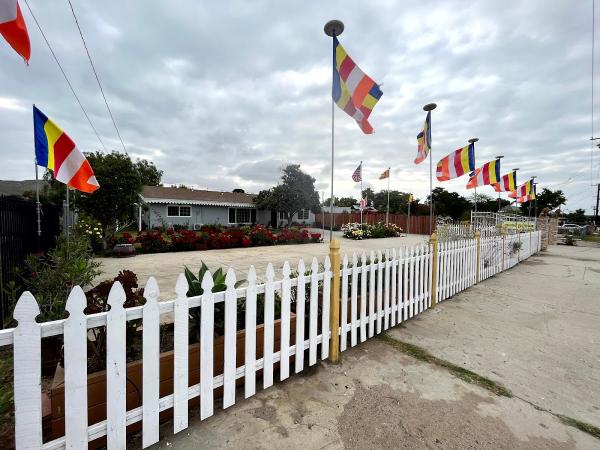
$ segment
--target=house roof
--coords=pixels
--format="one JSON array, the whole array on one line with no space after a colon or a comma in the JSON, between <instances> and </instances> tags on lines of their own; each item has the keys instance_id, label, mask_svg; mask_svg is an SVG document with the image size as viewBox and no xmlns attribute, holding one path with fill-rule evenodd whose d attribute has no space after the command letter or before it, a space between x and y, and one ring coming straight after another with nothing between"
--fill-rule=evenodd
<instances>
[{"instance_id":1,"label":"house roof","mask_svg":"<svg viewBox=\"0 0 600 450\"><path fill-rule=\"evenodd\" d=\"M149 186L144 186L140 196L144 202L154 204L184 204L216 206L230 206L255 207L254 201L255 194L199 190L177 187Z\"/></svg>"}]
</instances>

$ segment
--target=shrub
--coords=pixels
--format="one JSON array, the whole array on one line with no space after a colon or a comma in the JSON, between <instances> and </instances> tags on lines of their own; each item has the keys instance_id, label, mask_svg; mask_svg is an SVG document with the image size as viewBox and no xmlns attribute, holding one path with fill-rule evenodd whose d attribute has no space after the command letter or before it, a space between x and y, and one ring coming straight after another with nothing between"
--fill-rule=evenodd
<instances>
[{"instance_id":1,"label":"shrub","mask_svg":"<svg viewBox=\"0 0 600 450\"><path fill-rule=\"evenodd\" d=\"M162 232L158 231L146 231L139 233L136 239L136 242L140 243L144 252L149 253L154 253L166 251L169 247L169 243L164 239Z\"/></svg>"},{"instance_id":2,"label":"shrub","mask_svg":"<svg viewBox=\"0 0 600 450\"><path fill-rule=\"evenodd\" d=\"M395 237L400 236L402 229L394 224L386 224L382 222L379 222L375 224L363 224L362 226L358 223L350 223L343 225L341 229L344 237L356 240L374 238Z\"/></svg>"}]
</instances>

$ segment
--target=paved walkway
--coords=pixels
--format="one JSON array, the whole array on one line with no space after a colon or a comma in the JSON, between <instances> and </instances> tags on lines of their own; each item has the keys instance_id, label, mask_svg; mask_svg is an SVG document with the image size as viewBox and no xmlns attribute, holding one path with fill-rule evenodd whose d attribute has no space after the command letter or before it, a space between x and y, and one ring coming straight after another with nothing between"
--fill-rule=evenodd
<instances>
[{"instance_id":1,"label":"paved walkway","mask_svg":"<svg viewBox=\"0 0 600 450\"><path fill-rule=\"evenodd\" d=\"M245 279L250 265L254 265L259 279L263 279L268 264L272 263L276 271L280 271L286 259L294 268L302 257L306 265L310 265L313 257L317 257L321 263L329 251L329 243L316 244L284 245L261 247L151 254L143 254L128 258L100 258L102 274L97 278L97 282L116 276L120 270L128 269L134 271L138 276L138 281L143 285L150 276L154 276L158 281L161 292L161 299L169 299L175 297L174 288L178 275L183 272L184 266L188 266L192 271L197 272L203 260L212 271L222 266L225 270L230 267L235 268L237 279ZM426 235L410 235L394 238L372 239L358 241L346 239L336 233L341 242L341 253L351 256L353 251L359 253L375 250L398 248L424 243L429 239Z\"/></svg>"}]
</instances>

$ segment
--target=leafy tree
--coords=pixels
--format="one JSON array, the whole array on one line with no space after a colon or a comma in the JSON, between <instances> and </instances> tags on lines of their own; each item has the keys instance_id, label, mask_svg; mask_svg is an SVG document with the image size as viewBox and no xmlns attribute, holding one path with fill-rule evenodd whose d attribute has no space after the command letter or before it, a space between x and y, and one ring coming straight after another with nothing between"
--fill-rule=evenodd
<instances>
[{"instance_id":1,"label":"leafy tree","mask_svg":"<svg viewBox=\"0 0 600 450\"><path fill-rule=\"evenodd\" d=\"M587 221L587 217L584 209L576 209L574 212L567 214L563 215L571 222L578 223L584 223Z\"/></svg>"},{"instance_id":2,"label":"leafy tree","mask_svg":"<svg viewBox=\"0 0 600 450\"><path fill-rule=\"evenodd\" d=\"M441 187L437 187L432 191L433 196L434 212L436 216L448 216L457 221L462 216L464 212L470 210L471 204L466 198L455 192L450 192Z\"/></svg>"},{"instance_id":3,"label":"leafy tree","mask_svg":"<svg viewBox=\"0 0 600 450\"><path fill-rule=\"evenodd\" d=\"M474 193L468 198L470 202L473 206L477 200L477 210L481 212L496 212L499 210L498 205L498 199L485 194L478 193L476 197ZM500 209L506 206L510 205L511 202L504 199L500 199Z\"/></svg>"},{"instance_id":4,"label":"leafy tree","mask_svg":"<svg viewBox=\"0 0 600 450\"><path fill-rule=\"evenodd\" d=\"M307 209L317 214L321 210L319 196L314 187L315 179L301 170L299 165L291 164L283 168L282 183L268 190L260 191L255 200L256 206L261 209L269 209L284 212L289 224L293 215L301 210Z\"/></svg>"},{"instance_id":5,"label":"leafy tree","mask_svg":"<svg viewBox=\"0 0 600 450\"><path fill-rule=\"evenodd\" d=\"M537 200L537 209L538 215L545 208L552 210L566 203L566 198L561 190L553 191L547 188L544 188L541 193L536 194ZM529 211L530 203L531 205L531 212L534 213L535 202L525 202L521 204L521 211L523 215L528 215Z\"/></svg>"},{"instance_id":6,"label":"leafy tree","mask_svg":"<svg viewBox=\"0 0 600 450\"><path fill-rule=\"evenodd\" d=\"M339 197L334 197L334 206L347 207L352 207L352 206L357 204L359 202L356 200L352 197L345 197L337 198ZM329 197L323 202L323 206L330 206L330 204L331 198Z\"/></svg>"},{"instance_id":7,"label":"leafy tree","mask_svg":"<svg viewBox=\"0 0 600 450\"><path fill-rule=\"evenodd\" d=\"M139 194L144 185L159 185L163 173L151 162L139 159L134 162L128 154L115 152L110 153L94 152L85 154L101 187L92 194L87 194L76 191L71 191L70 199L73 206L78 208L101 223L104 234L109 234L111 228L115 226L117 222L125 222L133 217L133 204L139 202ZM48 199L60 205L66 196L65 185L53 179L52 173L48 171L44 178L49 181L47 193Z\"/></svg>"}]
</instances>

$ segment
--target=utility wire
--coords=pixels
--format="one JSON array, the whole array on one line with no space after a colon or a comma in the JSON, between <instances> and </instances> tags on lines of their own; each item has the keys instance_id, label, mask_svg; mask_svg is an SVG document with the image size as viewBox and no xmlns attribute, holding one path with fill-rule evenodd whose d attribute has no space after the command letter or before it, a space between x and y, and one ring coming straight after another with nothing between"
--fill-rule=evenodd
<instances>
[{"instance_id":1,"label":"utility wire","mask_svg":"<svg viewBox=\"0 0 600 450\"><path fill-rule=\"evenodd\" d=\"M102 140L99 134L93 124L88 114L75 91L70 81L63 68L54 51L41 27L28 2L28 0L24 0L27 7L36 24L36 25L48 47L63 76L65 79L72 93L91 127L103 148L107 151L107 149Z\"/></svg>"},{"instance_id":2,"label":"utility wire","mask_svg":"<svg viewBox=\"0 0 600 450\"><path fill-rule=\"evenodd\" d=\"M67 0L71 9L71 10L85 49L92 69L109 114L124 151L127 153L127 151L114 117L103 89L98 75L90 53L85 40L71 1L72 0Z\"/></svg>"}]
</instances>

